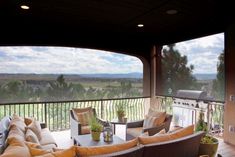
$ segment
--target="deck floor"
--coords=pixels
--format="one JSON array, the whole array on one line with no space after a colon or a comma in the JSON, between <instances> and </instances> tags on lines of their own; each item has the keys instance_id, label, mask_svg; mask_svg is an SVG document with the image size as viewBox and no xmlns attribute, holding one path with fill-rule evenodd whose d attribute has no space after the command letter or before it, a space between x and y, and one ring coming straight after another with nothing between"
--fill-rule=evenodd
<instances>
[{"instance_id":1,"label":"deck floor","mask_svg":"<svg viewBox=\"0 0 235 157\"><path fill-rule=\"evenodd\" d=\"M73 142L71 138L70 137L70 130L65 130L67 131L52 132L52 134L55 139L57 143L59 148L68 148L73 145ZM235 157L235 146L231 145L228 144L223 142L223 139L219 139L219 144L218 153L222 155L222 157ZM125 129L121 124L116 131L116 135L117 135L122 138L125 139L125 135L124 131Z\"/></svg>"}]
</instances>

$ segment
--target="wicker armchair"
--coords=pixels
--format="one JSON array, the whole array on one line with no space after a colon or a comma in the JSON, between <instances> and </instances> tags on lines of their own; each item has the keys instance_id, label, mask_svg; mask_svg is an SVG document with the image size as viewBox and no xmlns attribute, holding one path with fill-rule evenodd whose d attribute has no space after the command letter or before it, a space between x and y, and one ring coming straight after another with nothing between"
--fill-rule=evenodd
<instances>
[{"instance_id":1,"label":"wicker armchair","mask_svg":"<svg viewBox=\"0 0 235 157\"><path fill-rule=\"evenodd\" d=\"M70 122L71 134L71 138L72 138L77 135L89 134L90 132L90 130L89 125L85 126L82 126L80 122L76 119L74 114L75 114L73 110L70 110ZM94 108L92 108L93 115L95 116L102 125L106 125L106 121L103 120L97 117L96 114L96 112ZM81 110L83 110L85 112L89 110L88 108L81 108Z\"/></svg>"},{"instance_id":2,"label":"wicker armchair","mask_svg":"<svg viewBox=\"0 0 235 157\"><path fill-rule=\"evenodd\" d=\"M126 138L126 140L130 140L134 138L139 136L141 133L148 132L148 135L151 136L157 133L163 129L165 129L167 133L169 131L171 120L172 122L172 115L168 114L167 114L164 122L159 126L148 128L143 128L144 119L142 120L131 122L127 123Z\"/></svg>"}]
</instances>

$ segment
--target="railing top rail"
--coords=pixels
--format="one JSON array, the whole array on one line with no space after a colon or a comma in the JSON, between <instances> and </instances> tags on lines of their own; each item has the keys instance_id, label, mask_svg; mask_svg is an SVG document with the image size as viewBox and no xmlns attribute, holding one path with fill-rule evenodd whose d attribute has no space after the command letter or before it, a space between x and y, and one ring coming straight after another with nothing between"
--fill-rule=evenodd
<instances>
[{"instance_id":1,"label":"railing top rail","mask_svg":"<svg viewBox=\"0 0 235 157\"><path fill-rule=\"evenodd\" d=\"M162 95L158 95L155 97L164 98L172 98L172 99L176 98L183 99L194 100L199 101L203 101L207 103L215 103L219 104L224 105L225 101L211 100L196 99L192 99L191 97L191 99L182 97L170 96Z\"/></svg>"},{"instance_id":2,"label":"railing top rail","mask_svg":"<svg viewBox=\"0 0 235 157\"><path fill-rule=\"evenodd\" d=\"M53 103L62 103L77 102L83 102L92 101L90 102L97 101L103 101L118 100L133 99L149 98L150 98L150 96L147 96L143 97L137 97L123 98L119 98L103 99L92 99L88 100L90 99L82 100L73 100L57 101L44 101L38 102L40 101L36 102L38 101L34 102L20 102L16 103L18 102L3 103L0 102L0 106L3 105L11 105L18 104L16 105L21 104L38 104Z\"/></svg>"}]
</instances>

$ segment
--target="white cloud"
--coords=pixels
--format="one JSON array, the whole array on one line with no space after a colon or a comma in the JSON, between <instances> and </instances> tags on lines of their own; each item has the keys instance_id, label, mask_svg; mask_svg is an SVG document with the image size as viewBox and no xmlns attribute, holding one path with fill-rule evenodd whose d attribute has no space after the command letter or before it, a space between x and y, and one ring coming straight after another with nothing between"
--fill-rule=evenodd
<instances>
[{"instance_id":1,"label":"white cloud","mask_svg":"<svg viewBox=\"0 0 235 157\"><path fill-rule=\"evenodd\" d=\"M87 49L72 48L58 47L0 47L0 63L1 61L0 69L0 73L61 73L65 74L72 73L78 74L85 73L123 73L138 72L142 72L143 68L142 62L137 58L132 56L124 55L103 51Z\"/></svg>"},{"instance_id":2,"label":"white cloud","mask_svg":"<svg viewBox=\"0 0 235 157\"><path fill-rule=\"evenodd\" d=\"M224 34L223 33L201 38L196 39L178 43L176 44L176 48L182 55L186 55L188 59L188 65L194 65L194 73L217 73L217 67L218 57L220 53L224 51Z\"/></svg>"}]
</instances>

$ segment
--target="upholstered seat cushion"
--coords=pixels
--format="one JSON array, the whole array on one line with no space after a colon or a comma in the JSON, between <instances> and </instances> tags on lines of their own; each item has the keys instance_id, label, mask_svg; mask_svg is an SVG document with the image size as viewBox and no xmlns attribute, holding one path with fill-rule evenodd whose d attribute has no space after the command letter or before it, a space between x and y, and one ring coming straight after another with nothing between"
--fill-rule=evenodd
<instances>
[{"instance_id":1,"label":"upholstered seat cushion","mask_svg":"<svg viewBox=\"0 0 235 157\"><path fill-rule=\"evenodd\" d=\"M77 155L80 157L94 156L99 155L107 154L116 152L126 150L134 147L137 146L138 142L137 138L135 139L134 139L130 141L128 141L124 143L111 145L99 146L94 146L86 147L78 146L76 150L77 151Z\"/></svg>"},{"instance_id":2,"label":"upholstered seat cushion","mask_svg":"<svg viewBox=\"0 0 235 157\"><path fill-rule=\"evenodd\" d=\"M138 137L139 139L140 144L149 144L153 143L169 141L172 140L183 137L190 135L194 133L194 125L193 125L186 127L178 130L172 133L162 134L154 136L144 137L145 136L140 136Z\"/></svg>"},{"instance_id":3,"label":"upholstered seat cushion","mask_svg":"<svg viewBox=\"0 0 235 157\"><path fill-rule=\"evenodd\" d=\"M50 132L48 128L44 128L43 130L42 128L41 135L42 137L40 141L39 141L41 145L54 144L56 145L56 143Z\"/></svg>"},{"instance_id":4,"label":"upholstered seat cushion","mask_svg":"<svg viewBox=\"0 0 235 157\"><path fill-rule=\"evenodd\" d=\"M81 129L81 134L89 134L90 132L90 126L82 126Z\"/></svg>"},{"instance_id":5,"label":"upholstered seat cushion","mask_svg":"<svg viewBox=\"0 0 235 157\"><path fill-rule=\"evenodd\" d=\"M134 128L128 128L127 130L127 134L133 136L133 137L137 137L141 135L143 132L143 127L138 127Z\"/></svg>"}]
</instances>

